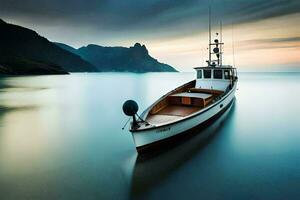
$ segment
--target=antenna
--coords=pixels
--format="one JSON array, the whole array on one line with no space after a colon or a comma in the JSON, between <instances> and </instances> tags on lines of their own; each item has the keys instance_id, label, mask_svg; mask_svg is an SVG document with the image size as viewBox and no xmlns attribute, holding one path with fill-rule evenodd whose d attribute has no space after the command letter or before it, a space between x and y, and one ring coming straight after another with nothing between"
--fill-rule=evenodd
<instances>
[{"instance_id":1,"label":"antenna","mask_svg":"<svg viewBox=\"0 0 300 200\"><path fill-rule=\"evenodd\" d=\"M209 4L209 60L208 64L210 67L211 63L211 4Z\"/></svg>"},{"instance_id":2,"label":"antenna","mask_svg":"<svg viewBox=\"0 0 300 200\"><path fill-rule=\"evenodd\" d=\"M218 66L218 67L222 66L222 45L224 44L222 41L222 23L220 24L220 28L221 36L219 36L219 33L216 33L216 38L212 44L211 37L211 4L209 4L209 49L209 60L205 61L208 63L208 67L214 67ZM212 61L212 54L216 56L216 59L215 57ZM221 41L219 41L219 38L221 38ZM212 46L214 47L212 52Z\"/></svg>"},{"instance_id":3,"label":"antenna","mask_svg":"<svg viewBox=\"0 0 300 200\"><path fill-rule=\"evenodd\" d=\"M233 67L235 67L235 55L234 40L234 36L233 25L233 21L232 24L232 28L231 26L232 30L232 54L233 58L232 56L233 62Z\"/></svg>"},{"instance_id":4,"label":"antenna","mask_svg":"<svg viewBox=\"0 0 300 200\"><path fill-rule=\"evenodd\" d=\"M223 52L222 45L220 45L220 66L222 66ZM223 40L222 35L222 21L220 21L220 44L222 44L222 38Z\"/></svg>"}]
</instances>

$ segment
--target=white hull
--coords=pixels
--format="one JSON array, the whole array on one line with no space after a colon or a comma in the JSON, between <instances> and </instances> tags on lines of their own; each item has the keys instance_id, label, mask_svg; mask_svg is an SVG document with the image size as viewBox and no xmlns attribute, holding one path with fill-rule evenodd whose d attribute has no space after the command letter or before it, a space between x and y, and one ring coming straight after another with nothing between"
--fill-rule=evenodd
<instances>
[{"instance_id":1,"label":"white hull","mask_svg":"<svg viewBox=\"0 0 300 200\"><path fill-rule=\"evenodd\" d=\"M236 84L234 84L234 87L226 94L219 100L202 110L186 117L182 120L165 125L155 127L147 129L136 131L132 131L132 134L136 148L139 150L161 141L178 135L186 132L198 126L214 117L214 116L219 114L230 107L230 103L231 104L235 97Z\"/></svg>"}]
</instances>

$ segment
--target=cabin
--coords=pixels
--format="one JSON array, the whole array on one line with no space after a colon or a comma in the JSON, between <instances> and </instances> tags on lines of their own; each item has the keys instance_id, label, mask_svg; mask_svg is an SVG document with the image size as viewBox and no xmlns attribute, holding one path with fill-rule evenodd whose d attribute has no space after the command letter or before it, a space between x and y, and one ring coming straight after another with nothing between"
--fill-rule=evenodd
<instances>
[{"instance_id":1,"label":"cabin","mask_svg":"<svg viewBox=\"0 0 300 200\"><path fill-rule=\"evenodd\" d=\"M201 88L206 89L217 90L226 91L228 87L228 86L232 85L233 81L237 78L237 74L236 69L231 67L232 66L224 66L220 67L198 67L194 69L197 71L196 84L195 88Z\"/></svg>"}]
</instances>

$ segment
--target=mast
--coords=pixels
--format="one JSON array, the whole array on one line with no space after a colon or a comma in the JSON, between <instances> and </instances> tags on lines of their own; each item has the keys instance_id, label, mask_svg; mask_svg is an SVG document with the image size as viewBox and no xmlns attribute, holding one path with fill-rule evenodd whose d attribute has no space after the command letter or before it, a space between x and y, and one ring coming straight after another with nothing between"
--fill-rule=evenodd
<instances>
[{"instance_id":1,"label":"mast","mask_svg":"<svg viewBox=\"0 0 300 200\"><path fill-rule=\"evenodd\" d=\"M220 21L220 66L222 66L223 51L222 46L222 21Z\"/></svg>"},{"instance_id":2,"label":"mast","mask_svg":"<svg viewBox=\"0 0 300 200\"><path fill-rule=\"evenodd\" d=\"M218 67L222 66L222 59L223 49L222 45L224 45L224 43L222 41L222 22L220 22L220 34L218 33L216 33L216 37L218 37L212 43L211 26L211 5L209 5L209 43L209 49L208 47L209 53L209 60L207 60L208 66L209 67L214 67L218 66ZM214 59L212 59L212 55L214 55ZM213 50L212 48L213 45Z\"/></svg>"},{"instance_id":3,"label":"mast","mask_svg":"<svg viewBox=\"0 0 300 200\"><path fill-rule=\"evenodd\" d=\"M209 59L208 66L212 65L211 64L211 5L209 5Z\"/></svg>"}]
</instances>

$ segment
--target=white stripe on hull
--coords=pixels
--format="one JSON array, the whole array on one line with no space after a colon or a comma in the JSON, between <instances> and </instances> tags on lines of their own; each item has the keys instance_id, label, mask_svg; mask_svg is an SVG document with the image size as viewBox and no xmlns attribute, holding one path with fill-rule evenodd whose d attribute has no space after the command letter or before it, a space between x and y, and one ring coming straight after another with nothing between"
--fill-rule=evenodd
<instances>
[{"instance_id":1,"label":"white stripe on hull","mask_svg":"<svg viewBox=\"0 0 300 200\"><path fill-rule=\"evenodd\" d=\"M219 113L222 109L226 109L226 108L234 98L235 97L236 83L234 87L227 97L226 94L222 99L213 104L206 109L199 112L203 112L204 113L198 115L196 114L192 117L179 122L164 126L136 132L132 132L132 134L136 148L139 148L149 144L163 140L181 133L189 130L206 121L211 118L215 115ZM222 104L224 106L219 106Z\"/></svg>"}]
</instances>

